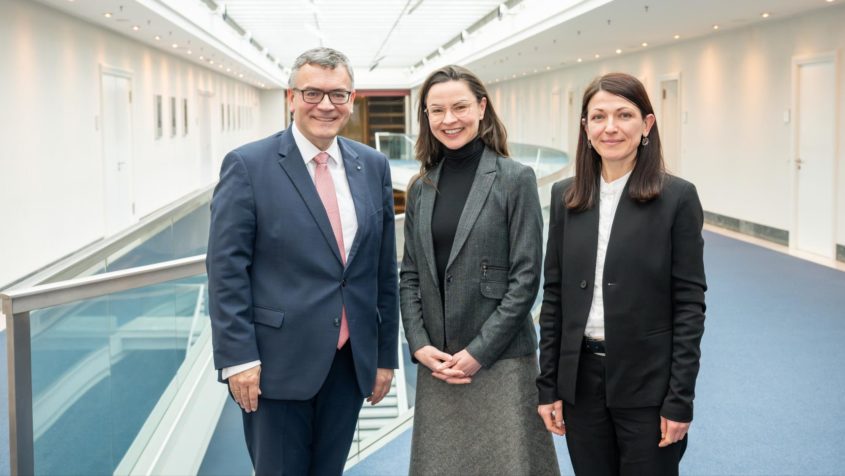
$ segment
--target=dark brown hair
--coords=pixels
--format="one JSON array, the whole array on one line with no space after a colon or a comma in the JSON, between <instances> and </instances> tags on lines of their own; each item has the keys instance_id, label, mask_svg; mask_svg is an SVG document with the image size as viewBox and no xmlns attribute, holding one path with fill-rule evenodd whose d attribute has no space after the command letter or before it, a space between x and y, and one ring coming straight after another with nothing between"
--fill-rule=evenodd
<instances>
[{"instance_id":1,"label":"dark brown hair","mask_svg":"<svg viewBox=\"0 0 845 476\"><path fill-rule=\"evenodd\" d=\"M480 79L467 69L456 65L449 65L437 69L428 76L421 86L418 108L418 117L420 133L415 145L415 159L420 162L420 176L424 176L429 171L438 165L444 155L444 146L436 139L431 131L426 110L427 95L434 85L450 81L461 81L466 83L479 104L482 98L487 98L487 103L483 118L480 122L478 135L486 146L501 156L508 157L509 153L507 145L507 133L505 127L498 117L493 106L490 101L487 91Z\"/></svg>"},{"instance_id":2,"label":"dark brown hair","mask_svg":"<svg viewBox=\"0 0 845 476\"><path fill-rule=\"evenodd\" d=\"M633 103L639 110L643 118L655 113L643 84L636 78L626 73L609 73L594 79L586 89L582 101L580 129L576 155L574 184L565 192L564 201L567 208L579 211L590 209L594 205L601 168L601 157L593 148L589 147L585 124L587 117L587 107L594 95L601 91L619 96ZM648 135L648 146L639 145L637 149L636 162L628 183L628 193L632 199L642 202L650 201L660 195L665 175L660 138L656 121Z\"/></svg>"}]
</instances>

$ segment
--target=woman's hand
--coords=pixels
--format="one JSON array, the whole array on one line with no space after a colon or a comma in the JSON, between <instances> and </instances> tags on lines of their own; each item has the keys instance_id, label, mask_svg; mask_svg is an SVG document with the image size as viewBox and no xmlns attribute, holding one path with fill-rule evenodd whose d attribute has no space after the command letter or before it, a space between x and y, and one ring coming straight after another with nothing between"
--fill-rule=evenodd
<instances>
[{"instance_id":1,"label":"woman's hand","mask_svg":"<svg viewBox=\"0 0 845 476\"><path fill-rule=\"evenodd\" d=\"M414 357L421 363L431 370L434 377L449 383L469 383L470 380L460 371L451 368L454 358L452 355L441 351L431 345L427 345L420 348L414 353Z\"/></svg>"},{"instance_id":2,"label":"woman's hand","mask_svg":"<svg viewBox=\"0 0 845 476\"><path fill-rule=\"evenodd\" d=\"M659 443L659 447L665 447L675 443L683 439L686 435L690 426L690 422L678 422L666 419L667 418L661 416L660 419L661 439Z\"/></svg>"},{"instance_id":3,"label":"woman's hand","mask_svg":"<svg viewBox=\"0 0 845 476\"><path fill-rule=\"evenodd\" d=\"M471 378L481 367L480 363L464 349L453 356L450 361L442 362L434 370L432 375L451 384L466 384L471 383Z\"/></svg>"},{"instance_id":4,"label":"woman's hand","mask_svg":"<svg viewBox=\"0 0 845 476\"><path fill-rule=\"evenodd\" d=\"M544 404L538 405L538 412L544 423L547 430L552 433L560 436L564 436L566 432L565 423L563 419L563 408L561 399L549 404Z\"/></svg>"}]
</instances>

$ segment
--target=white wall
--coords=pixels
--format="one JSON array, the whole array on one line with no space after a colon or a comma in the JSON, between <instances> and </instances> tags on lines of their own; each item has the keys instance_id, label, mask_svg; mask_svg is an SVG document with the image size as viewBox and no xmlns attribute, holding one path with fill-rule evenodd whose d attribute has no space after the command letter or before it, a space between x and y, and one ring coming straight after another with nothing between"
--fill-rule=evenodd
<instances>
[{"instance_id":1,"label":"white wall","mask_svg":"<svg viewBox=\"0 0 845 476\"><path fill-rule=\"evenodd\" d=\"M200 173L198 91L211 92L212 174L215 178L224 152L258 137L261 100L257 89L203 67L30 1L4 0L0 2L0 144L0 224L0 287L105 235L102 137L96 122L101 113L100 68L107 65L133 74L132 139L136 217L140 217L203 185ZM253 108L251 128L244 125L238 130L221 130L220 103ZM180 118L177 136L169 136L169 97L189 100L189 133L184 136ZM153 127L154 95L163 95L165 131L162 139L155 140Z\"/></svg>"},{"instance_id":2,"label":"white wall","mask_svg":"<svg viewBox=\"0 0 845 476\"><path fill-rule=\"evenodd\" d=\"M659 111L659 82L664 75L679 73L681 80L681 109L688 119L681 127L681 146L680 175L697 184L705 210L785 230L792 230L793 183L793 123L784 124L784 112L792 107L792 57L838 51L845 47L845 6L825 8L821 11L735 30L722 31L704 38L594 62L500 83L488 84L492 100L507 126L512 141L568 148L574 158L575 143L566 143L577 126L571 114L555 104L571 90L575 91L574 108L579 108L584 87L597 75L613 71L628 72L644 80L655 109ZM838 101L838 123L837 242L845 245L845 88L843 84L845 61L838 54L838 91L831 91L831 101ZM557 127L563 127L568 133L560 134Z\"/></svg>"},{"instance_id":3,"label":"white wall","mask_svg":"<svg viewBox=\"0 0 845 476\"><path fill-rule=\"evenodd\" d=\"M260 90L261 117L258 131L261 137L269 136L287 127L288 121L288 111L286 101L285 90Z\"/></svg>"}]
</instances>

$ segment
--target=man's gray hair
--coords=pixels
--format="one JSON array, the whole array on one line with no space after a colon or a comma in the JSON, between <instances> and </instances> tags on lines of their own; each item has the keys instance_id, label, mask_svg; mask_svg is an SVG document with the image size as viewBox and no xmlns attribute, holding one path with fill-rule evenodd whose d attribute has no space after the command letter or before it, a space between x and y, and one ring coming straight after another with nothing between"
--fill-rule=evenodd
<instances>
[{"instance_id":1,"label":"man's gray hair","mask_svg":"<svg viewBox=\"0 0 845 476\"><path fill-rule=\"evenodd\" d=\"M354 89L354 75L348 57L339 51L326 47L318 47L306 51L299 56L295 61L288 81L290 87L294 87L296 75L300 68L306 64L315 65L333 70L339 66L343 66L347 71L350 78L350 83L351 89Z\"/></svg>"}]
</instances>

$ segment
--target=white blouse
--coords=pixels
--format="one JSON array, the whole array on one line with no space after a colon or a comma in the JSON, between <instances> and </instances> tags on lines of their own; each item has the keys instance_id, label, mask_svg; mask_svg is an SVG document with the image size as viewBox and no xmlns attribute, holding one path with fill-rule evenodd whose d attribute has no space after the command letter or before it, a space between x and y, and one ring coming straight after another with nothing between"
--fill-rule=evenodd
<instances>
[{"instance_id":1,"label":"white blouse","mask_svg":"<svg viewBox=\"0 0 845 476\"><path fill-rule=\"evenodd\" d=\"M617 207L631 172L607 184L602 177L600 184L599 213L599 221L596 263L593 291L593 297L585 330L585 336L591 339L600 340L605 340L604 323L603 284L603 274L607 249L613 221Z\"/></svg>"}]
</instances>

